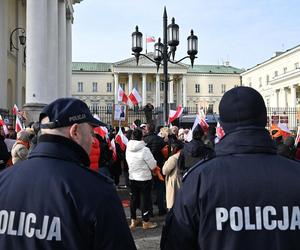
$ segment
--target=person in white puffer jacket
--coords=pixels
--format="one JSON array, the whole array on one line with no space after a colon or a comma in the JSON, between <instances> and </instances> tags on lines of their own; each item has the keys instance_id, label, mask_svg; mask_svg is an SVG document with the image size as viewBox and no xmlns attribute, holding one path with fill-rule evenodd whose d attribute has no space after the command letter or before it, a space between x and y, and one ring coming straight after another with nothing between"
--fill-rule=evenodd
<instances>
[{"instance_id":1,"label":"person in white puffer jacket","mask_svg":"<svg viewBox=\"0 0 300 250\"><path fill-rule=\"evenodd\" d=\"M152 154L149 148L147 148L145 143L142 139L142 131L139 129L135 129L132 133L131 140L128 141L126 152L126 160L128 164L129 171L130 189L131 190L130 194L131 202L130 200L131 223L130 228L135 229L140 222L136 218L136 210L139 204L142 212L143 229L148 229L157 227L157 224L149 221L150 197L151 197L152 175L151 171L156 168L157 163Z\"/></svg>"}]
</instances>

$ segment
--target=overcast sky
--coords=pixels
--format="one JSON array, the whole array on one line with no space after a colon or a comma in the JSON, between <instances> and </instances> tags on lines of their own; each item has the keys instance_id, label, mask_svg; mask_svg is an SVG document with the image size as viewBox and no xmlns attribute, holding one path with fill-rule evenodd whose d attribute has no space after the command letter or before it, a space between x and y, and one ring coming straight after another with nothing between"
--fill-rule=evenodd
<instances>
[{"instance_id":1,"label":"overcast sky","mask_svg":"<svg viewBox=\"0 0 300 250\"><path fill-rule=\"evenodd\" d=\"M195 64L221 64L225 61L230 61L230 65L240 68L249 68L270 58L275 51L286 50L300 44L300 27L299 0L163 0L84 0L79 4L74 5L73 44L73 61L96 62L116 62L131 57L131 34L137 24L145 39L146 34L157 38L162 36L162 19L164 5L167 9L169 22L173 16L180 29L180 41L175 59L179 59L186 55L187 46L186 39L192 28L198 37L198 44L199 50ZM153 43L149 43L148 52L153 51ZM190 63L188 59L184 63Z\"/></svg>"}]
</instances>

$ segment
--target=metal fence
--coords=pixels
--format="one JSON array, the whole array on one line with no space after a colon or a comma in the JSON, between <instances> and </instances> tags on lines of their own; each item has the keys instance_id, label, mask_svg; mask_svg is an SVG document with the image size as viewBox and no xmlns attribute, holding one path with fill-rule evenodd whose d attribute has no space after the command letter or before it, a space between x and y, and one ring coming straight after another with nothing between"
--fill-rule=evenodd
<instances>
[{"instance_id":1,"label":"metal fence","mask_svg":"<svg viewBox=\"0 0 300 250\"><path fill-rule=\"evenodd\" d=\"M267 110L268 119L267 124L267 129L273 124L277 124L278 122L287 124L289 129L293 130L297 130L297 127L300 126L300 108L276 108L268 107ZM90 107L91 112L98 115L103 122L109 125L112 124L112 114L113 116L112 108L108 106L100 106L98 107ZM135 109L130 109L127 111L128 123L129 127L135 120L139 119L142 123L146 123L146 118L144 110L136 107ZM163 116L163 110L160 106L160 108L155 108L152 112L152 118L157 125L161 125L164 123ZM15 116L8 111L10 110L0 109L0 113L7 124L11 125L15 128ZM198 110L196 107L185 107L183 112L183 116L188 115L195 115ZM207 112L207 110L204 111Z\"/></svg>"}]
</instances>

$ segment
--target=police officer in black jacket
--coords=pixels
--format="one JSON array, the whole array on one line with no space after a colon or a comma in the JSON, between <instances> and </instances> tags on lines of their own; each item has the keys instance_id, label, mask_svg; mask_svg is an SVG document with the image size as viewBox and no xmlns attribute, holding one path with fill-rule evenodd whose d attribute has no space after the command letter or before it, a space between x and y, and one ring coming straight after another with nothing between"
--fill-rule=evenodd
<instances>
[{"instance_id":1,"label":"police officer in black jacket","mask_svg":"<svg viewBox=\"0 0 300 250\"><path fill-rule=\"evenodd\" d=\"M89 152L91 147L93 126L104 125L99 121L94 119L86 104L78 99L70 98L62 98L53 102L44 108L40 114L41 134L38 144L27 159L0 173L0 249L22 250L53 249L57 250L68 249L72 250L129 249L136 250L121 204L111 180L89 169Z\"/></svg>"},{"instance_id":2,"label":"police officer in black jacket","mask_svg":"<svg viewBox=\"0 0 300 250\"><path fill-rule=\"evenodd\" d=\"M215 147L216 157L210 160L198 164L189 171L184 179L182 188L176 199L173 209L166 219L166 224L161 242L161 249L174 250L180 249L223 250L264 250L269 249L286 250L299 249L300 243L300 164L278 155L268 132L265 128L267 118L265 105L262 96L255 90L248 87L237 87L225 93L220 103L219 109L220 113L220 122L226 135Z\"/></svg>"}]
</instances>

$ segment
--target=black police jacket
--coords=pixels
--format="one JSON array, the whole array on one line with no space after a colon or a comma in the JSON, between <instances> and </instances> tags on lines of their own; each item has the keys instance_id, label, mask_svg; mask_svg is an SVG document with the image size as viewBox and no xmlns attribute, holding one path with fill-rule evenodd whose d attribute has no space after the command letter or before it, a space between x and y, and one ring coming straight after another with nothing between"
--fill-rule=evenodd
<instances>
[{"instance_id":1,"label":"black police jacket","mask_svg":"<svg viewBox=\"0 0 300 250\"><path fill-rule=\"evenodd\" d=\"M216 146L216 157L210 160L197 165L190 170L184 179L182 188L176 199L172 210L167 217L164 231L161 242L161 248L171 250L184 249L219 250L264 250L268 249L295 250L300 248L300 163L277 155L267 130L250 128L236 131L225 136Z\"/></svg>"},{"instance_id":2,"label":"black police jacket","mask_svg":"<svg viewBox=\"0 0 300 250\"><path fill-rule=\"evenodd\" d=\"M119 249L136 249L131 233L128 227L122 206L111 180L87 168L89 161L88 156L81 146L64 137L51 135L42 135L36 147L30 155L28 160L23 161L5 170L0 173L0 249L20 250L51 249L60 250L64 249L73 250L108 249L114 250Z\"/></svg>"}]
</instances>

